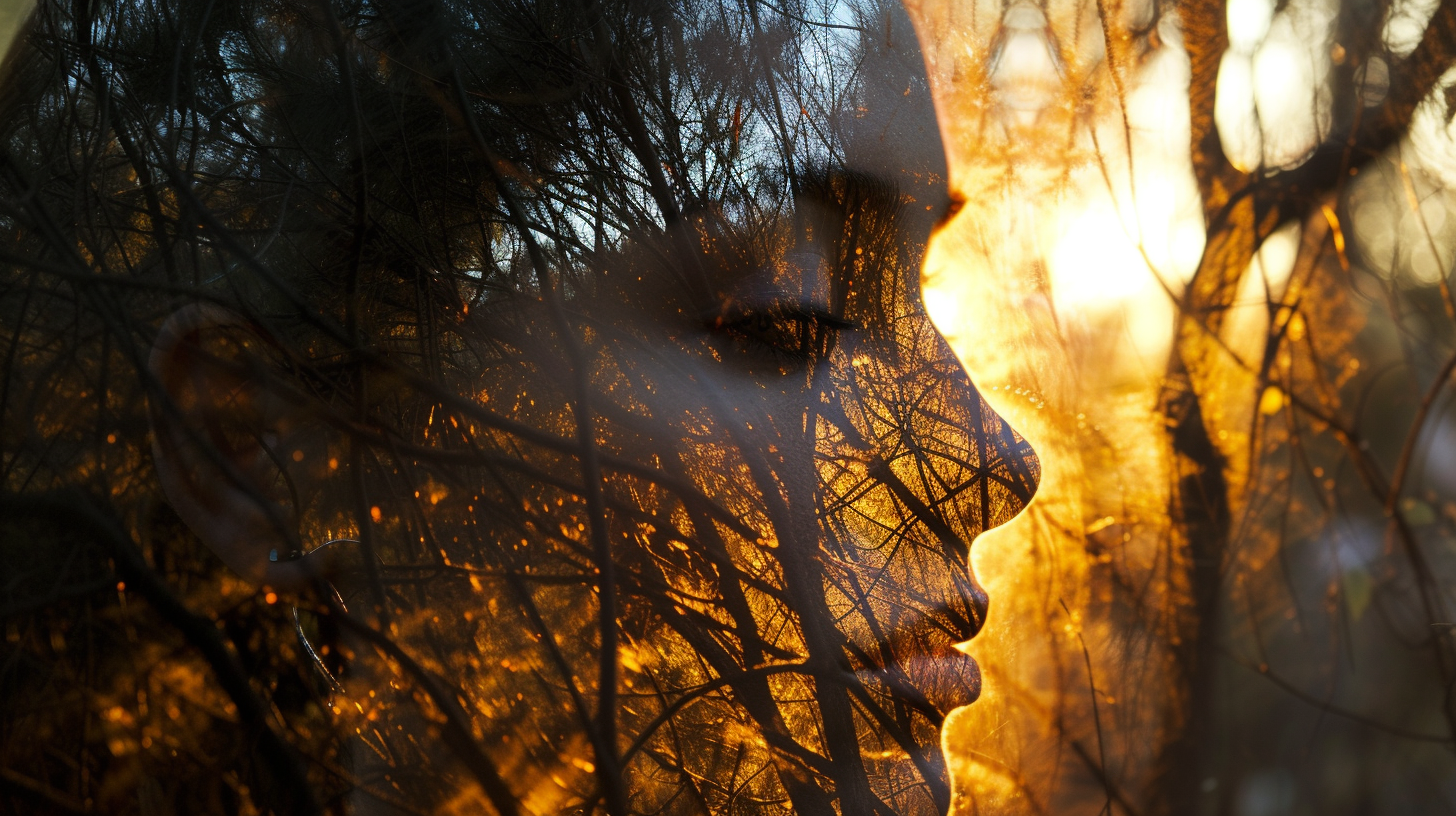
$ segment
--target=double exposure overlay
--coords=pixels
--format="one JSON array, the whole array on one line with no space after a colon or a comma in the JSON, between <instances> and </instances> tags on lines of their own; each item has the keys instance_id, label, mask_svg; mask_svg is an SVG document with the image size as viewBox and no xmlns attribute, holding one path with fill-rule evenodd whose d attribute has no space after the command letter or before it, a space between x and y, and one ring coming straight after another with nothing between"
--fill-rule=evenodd
<instances>
[{"instance_id":1,"label":"double exposure overlay","mask_svg":"<svg viewBox=\"0 0 1456 816\"><path fill-rule=\"evenodd\" d=\"M919 49L908 16L895 4L847 7L821 26L764 3L275 3L40 5L6 77L3 170L3 556L7 564L3 803L19 812L667 813L942 814L953 804L939 727L981 691L977 664L957 647L981 630L989 601L968 567L971 540L1022 511L1036 491L1041 465L1029 444L983 402L920 304L924 244L946 209L944 163Z\"/></svg>"},{"instance_id":2,"label":"double exposure overlay","mask_svg":"<svg viewBox=\"0 0 1456 816\"><path fill-rule=\"evenodd\" d=\"M0 814L634 814L1355 816L1456 813L1456 217L1456 0L879 0L0 0L0 317Z\"/></svg>"}]
</instances>

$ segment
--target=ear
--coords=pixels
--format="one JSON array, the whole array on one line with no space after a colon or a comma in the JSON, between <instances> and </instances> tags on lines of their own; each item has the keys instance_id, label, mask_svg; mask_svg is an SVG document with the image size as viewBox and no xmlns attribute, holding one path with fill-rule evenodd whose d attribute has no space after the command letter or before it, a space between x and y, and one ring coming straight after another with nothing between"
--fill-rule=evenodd
<instances>
[{"instance_id":1,"label":"ear","mask_svg":"<svg viewBox=\"0 0 1456 816\"><path fill-rule=\"evenodd\" d=\"M292 491L288 465L305 416L298 399L289 397L279 385L278 348L255 326L238 314L210 305L190 305L173 314L159 331L149 359L149 370L156 384L149 407L155 464L164 493L183 521L238 575L251 582L286 591L300 590L315 577L316 564L298 558L297 490Z\"/></svg>"}]
</instances>

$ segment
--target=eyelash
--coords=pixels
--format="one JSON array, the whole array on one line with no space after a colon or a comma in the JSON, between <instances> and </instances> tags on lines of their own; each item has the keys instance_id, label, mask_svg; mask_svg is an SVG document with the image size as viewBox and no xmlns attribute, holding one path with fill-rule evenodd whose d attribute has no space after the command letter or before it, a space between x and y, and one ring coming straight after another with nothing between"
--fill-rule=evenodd
<instances>
[{"instance_id":1,"label":"eyelash","mask_svg":"<svg viewBox=\"0 0 1456 816\"><path fill-rule=\"evenodd\" d=\"M795 305L773 306L760 311L749 311L717 318L714 322L714 327L734 337L750 347L766 352L787 363L804 364L825 359L835 346L840 331L854 328L854 324L833 316L822 310Z\"/></svg>"}]
</instances>

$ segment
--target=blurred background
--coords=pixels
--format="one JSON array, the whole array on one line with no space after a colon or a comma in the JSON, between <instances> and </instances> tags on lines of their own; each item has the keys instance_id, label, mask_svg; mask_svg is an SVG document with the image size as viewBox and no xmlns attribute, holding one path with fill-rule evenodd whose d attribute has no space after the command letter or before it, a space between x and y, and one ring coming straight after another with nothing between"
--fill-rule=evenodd
<instances>
[{"instance_id":1,"label":"blurred background","mask_svg":"<svg viewBox=\"0 0 1456 816\"><path fill-rule=\"evenodd\" d=\"M1456 310L1448 281L1456 255L1452 208L1456 11L1450 3L1231 0L1226 3L1052 3L914 3L948 153L952 193L963 205L934 237L926 266L927 304L989 401L1033 442L1045 466L1041 490L1026 515L978 540L974 562L994 601L986 634L972 646L987 667L986 695L947 731L969 812L1275 814L1446 813L1456 808L1453 594L1456 590L1450 383Z\"/></svg>"}]
</instances>

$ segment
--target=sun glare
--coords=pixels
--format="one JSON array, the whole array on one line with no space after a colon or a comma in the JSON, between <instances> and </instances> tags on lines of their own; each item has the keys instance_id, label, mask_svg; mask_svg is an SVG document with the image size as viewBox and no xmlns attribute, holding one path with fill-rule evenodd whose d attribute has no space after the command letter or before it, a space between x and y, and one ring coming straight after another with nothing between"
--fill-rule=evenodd
<instances>
[{"instance_id":1,"label":"sun glare","mask_svg":"<svg viewBox=\"0 0 1456 816\"><path fill-rule=\"evenodd\" d=\"M1002 14L1001 30L978 36L967 26L956 29L957 3L935 1L914 7L947 149L951 190L965 205L931 240L924 267L926 305L988 402L1036 447L1043 469L1040 487L1027 512L977 539L971 560L993 601L987 626L970 647L985 677L982 699L947 723L945 742L958 787L987 811L1021 812L1027 791L1014 782L1058 776L1059 707L1065 705L1064 683L1085 684L1083 655L1110 654L1112 631L1092 610L1087 576L1098 560L1088 540L1117 542L1116 557L1151 562L1166 521L1168 471L1156 402L1176 327L1176 302L1203 256L1206 227L1189 155L1188 64L1175 23L1157 23L1160 46L1132 60L1120 35L1109 39L1120 76L1109 71L1102 35L1069 4L1051 3L1044 11L1015 4ZM1248 0L1240 14L1243 40L1260 41L1273 9ZM1144 20L1148 8L1131 3L1122 11L1129 20ZM1044 56L1049 41L1081 61ZM1263 160L1261 142L1251 153L1255 166ZM984 61L967 60L967 54L992 54Z\"/></svg>"}]
</instances>

